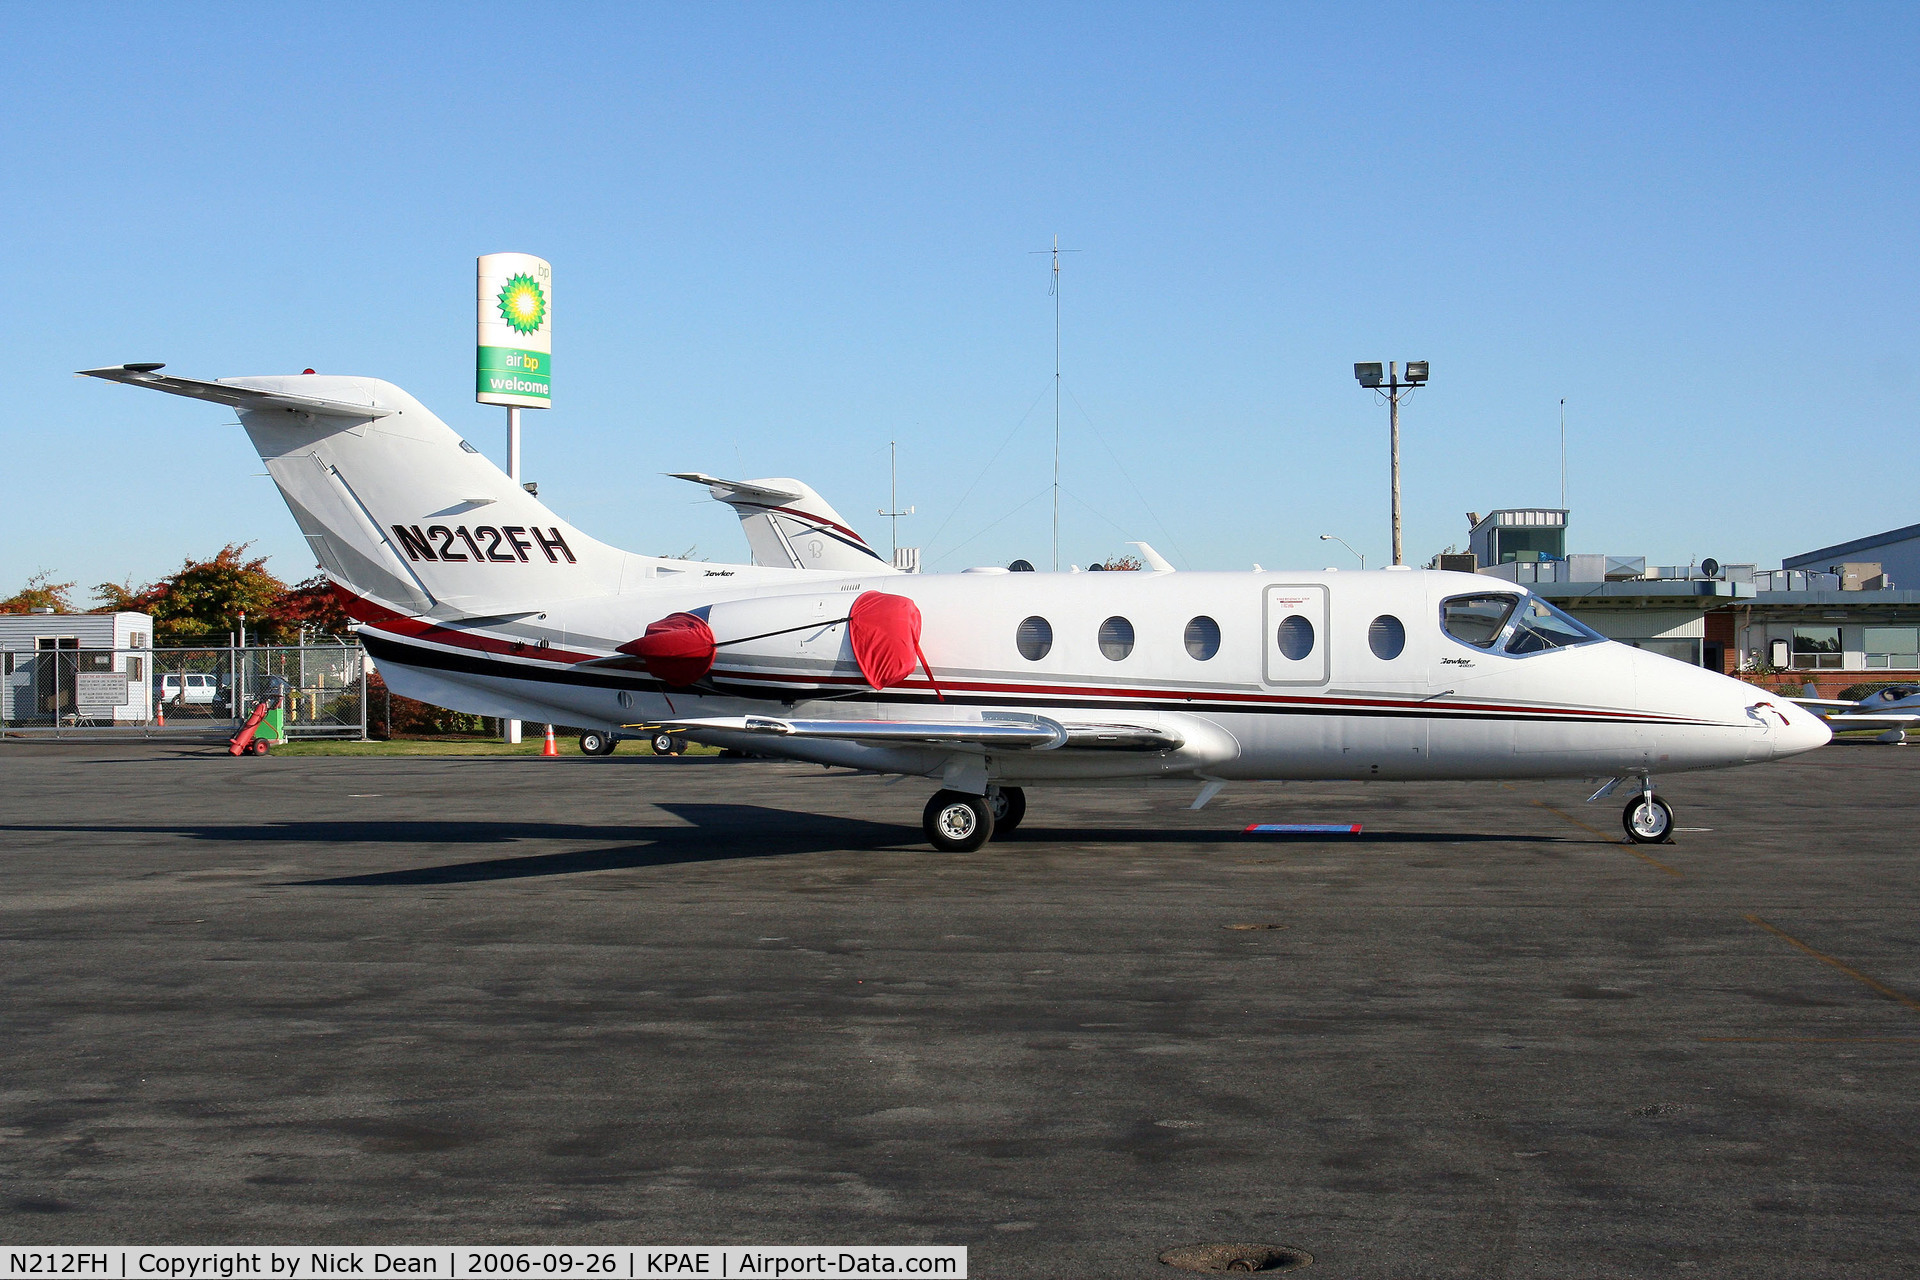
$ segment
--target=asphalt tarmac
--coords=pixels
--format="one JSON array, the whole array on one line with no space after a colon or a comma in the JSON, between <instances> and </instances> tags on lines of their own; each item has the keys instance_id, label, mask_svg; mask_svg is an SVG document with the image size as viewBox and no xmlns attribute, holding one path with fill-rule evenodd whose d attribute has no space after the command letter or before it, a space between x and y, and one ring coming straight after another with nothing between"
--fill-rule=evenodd
<instances>
[{"instance_id":1,"label":"asphalt tarmac","mask_svg":"<svg viewBox=\"0 0 1920 1280\"><path fill-rule=\"evenodd\" d=\"M628 744L613 758L243 759L181 746L0 743L0 1238L8 1243L965 1243L975 1277L1174 1277L1160 1251L1197 1242L1260 1242L1310 1252L1309 1277L1884 1276L1920 1267L1920 804L1920 750L1839 744L1791 762L1668 780L1678 844L1621 844L1618 800L1588 806L1580 783L1238 785L1196 814L1190 788L1032 791L1026 826L976 855L936 855L920 842L919 812L931 787L765 762L652 758ZM1250 821L1363 823L1358 837L1260 839L1241 833Z\"/></svg>"}]
</instances>

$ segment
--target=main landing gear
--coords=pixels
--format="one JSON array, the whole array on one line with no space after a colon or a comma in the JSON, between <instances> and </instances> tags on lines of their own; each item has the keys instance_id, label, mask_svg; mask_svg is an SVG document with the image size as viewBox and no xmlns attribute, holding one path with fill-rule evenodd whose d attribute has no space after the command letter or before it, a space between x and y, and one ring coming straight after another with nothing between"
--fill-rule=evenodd
<instances>
[{"instance_id":1,"label":"main landing gear","mask_svg":"<svg viewBox=\"0 0 1920 1280\"><path fill-rule=\"evenodd\" d=\"M977 850L989 841L1010 832L1019 825L1025 814L1024 792L1018 787L994 787L983 797L952 790L940 790L930 799L923 814L923 827L930 843L941 852L969 852Z\"/></svg>"},{"instance_id":2,"label":"main landing gear","mask_svg":"<svg viewBox=\"0 0 1920 1280\"><path fill-rule=\"evenodd\" d=\"M987 800L994 816L994 829L992 839L1003 838L1019 826L1025 815L1026 803L1023 789L1016 787L990 787Z\"/></svg>"}]
</instances>

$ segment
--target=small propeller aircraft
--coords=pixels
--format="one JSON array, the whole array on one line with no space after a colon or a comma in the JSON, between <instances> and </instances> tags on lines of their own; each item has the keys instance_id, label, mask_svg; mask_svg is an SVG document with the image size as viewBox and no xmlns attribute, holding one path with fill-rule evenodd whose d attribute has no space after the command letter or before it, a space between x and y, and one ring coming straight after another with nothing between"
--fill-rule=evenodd
<instances>
[{"instance_id":1,"label":"small propeller aircraft","mask_svg":"<svg viewBox=\"0 0 1920 1280\"><path fill-rule=\"evenodd\" d=\"M937 575L897 574L855 536L818 567L707 564L631 554L592 539L555 515L405 391L380 379L302 374L203 381L164 375L156 363L83 370L86 375L233 407L389 686L404 695L464 712L613 730L649 726L753 753L934 780L923 829L936 849L971 851L1022 822L1028 786L1175 778L1199 785L1197 808L1234 780L1611 778L1594 799L1632 783L1622 825L1638 843L1668 840L1674 820L1654 775L1782 759L1826 744L1831 732L1812 712L1734 679L1609 641L1521 586L1472 574L1424 571L1012 573L996 568ZM697 479L771 513L769 537L844 528L805 486L786 481L745 484Z\"/></svg>"},{"instance_id":2,"label":"small propeller aircraft","mask_svg":"<svg viewBox=\"0 0 1920 1280\"><path fill-rule=\"evenodd\" d=\"M1834 732L1881 729L1876 741L1892 745L1905 745L1907 732L1920 722L1920 689L1912 686L1894 686L1878 690L1857 701L1811 697L1797 697L1790 700L1820 716Z\"/></svg>"}]
</instances>

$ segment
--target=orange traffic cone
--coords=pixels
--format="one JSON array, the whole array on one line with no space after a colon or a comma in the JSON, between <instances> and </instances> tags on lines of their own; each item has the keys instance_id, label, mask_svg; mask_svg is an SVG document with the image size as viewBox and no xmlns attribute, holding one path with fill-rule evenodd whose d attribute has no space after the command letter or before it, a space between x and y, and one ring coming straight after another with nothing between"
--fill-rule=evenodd
<instances>
[{"instance_id":1,"label":"orange traffic cone","mask_svg":"<svg viewBox=\"0 0 1920 1280\"><path fill-rule=\"evenodd\" d=\"M161 728L165 728L164 702L164 698L156 704L155 726Z\"/></svg>"},{"instance_id":2,"label":"orange traffic cone","mask_svg":"<svg viewBox=\"0 0 1920 1280\"><path fill-rule=\"evenodd\" d=\"M541 755L548 757L557 757L559 753L557 748L553 726L549 723L545 728L545 736Z\"/></svg>"}]
</instances>

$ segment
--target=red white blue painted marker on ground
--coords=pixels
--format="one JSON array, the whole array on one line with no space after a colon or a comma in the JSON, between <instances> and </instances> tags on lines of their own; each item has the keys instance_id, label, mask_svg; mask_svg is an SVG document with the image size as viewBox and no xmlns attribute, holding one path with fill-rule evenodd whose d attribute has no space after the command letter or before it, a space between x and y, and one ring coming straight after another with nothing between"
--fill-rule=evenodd
<instances>
[{"instance_id":1,"label":"red white blue painted marker on ground","mask_svg":"<svg viewBox=\"0 0 1920 1280\"><path fill-rule=\"evenodd\" d=\"M1362 824L1308 824L1254 823L1245 828L1245 834L1326 835L1359 835L1362 831Z\"/></svg>"}]
</instances>

